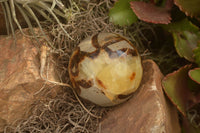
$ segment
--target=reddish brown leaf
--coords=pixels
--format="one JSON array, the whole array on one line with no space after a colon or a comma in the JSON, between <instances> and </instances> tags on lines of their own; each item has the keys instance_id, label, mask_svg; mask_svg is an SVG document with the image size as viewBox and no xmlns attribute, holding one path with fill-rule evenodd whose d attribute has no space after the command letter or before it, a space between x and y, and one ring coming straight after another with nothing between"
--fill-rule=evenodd
<instances>
[{"instance_id":1,"label":"reddish brown leaf","mask_svg":"<svg viewBox=\"0 0 200 133\"><path fill-rule=\"evenodd\" d=\"M164 8L158 7L151 3L149 3L138 1L132 1L131 3L130 1L131 7L132 9L139 19L144 21L153 23L158 24L166 24L170 23L171 18L170 16L168 4L167 3L167 8Z\"/></svg>"},{"instance_id":2,"label":"reddish brown leaf","mask_svg":"<svg viewBox=\"0 0 200 133\"><path fill-rule=\"evenodd\" d=\"M173 6L174 2L173 0L166 0L165 7L167 10L171 10L172 6Z\"/></svg>"}]
</instances>

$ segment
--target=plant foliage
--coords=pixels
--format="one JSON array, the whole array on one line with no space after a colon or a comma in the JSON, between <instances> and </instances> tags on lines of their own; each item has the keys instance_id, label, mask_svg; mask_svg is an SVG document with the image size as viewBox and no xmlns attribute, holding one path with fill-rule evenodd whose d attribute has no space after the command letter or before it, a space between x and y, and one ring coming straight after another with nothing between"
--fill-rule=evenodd
<instances>
[{"instance_id":1,"label":"plant foliage","mask_svg":"<svg viewBox=\"0 0 200 133\"><path fill-rule=\"evenodd\" d=\"M132 0L120 0L115 3L113 8L111 8L109 12L110 22L112 22L117 25L123 26L128 25L130 25L137 21L137 17L136 16L131 9L130 6L129 2Z\"/></svg>"},{"instance_id":2,"label":"plant foliage","mask_svg":"<svg viewBox=\"0 0 200 133\"><path fill-rule=\"evenodd\" d=\"M190 16L194 17L192 16L199 17L200 17L200 7L199 9L200 1L198 0L174 0L174 2L180 9L181 10L186 13L186 15Z\"/></svg>"},{"instance_id":3,"label":"plant foliage","mask_svg":"<svg viewBox=\"0 0 200 133\"><path fill-rule=\"evenodd\" d=\"M198 45L196 49L194 49L193 53L194 51L194 57L195 61L198 65L200 68L200 45L198 41Z\"/></svg>"},{"instance_id":4,"label":"plant foliage","mask_svg":"<svg viewBox=\"0 0 200 133\"><path fill-rule=\"evenodd\" d=\"M144 21L153 23L158 24L166 24L170 23L171 18L167 8L165 8L159 7L151 3L149 3L138 1L132 1L131 3L131 7L132 9L139 19Z\"/></svg>"}]
</instances>

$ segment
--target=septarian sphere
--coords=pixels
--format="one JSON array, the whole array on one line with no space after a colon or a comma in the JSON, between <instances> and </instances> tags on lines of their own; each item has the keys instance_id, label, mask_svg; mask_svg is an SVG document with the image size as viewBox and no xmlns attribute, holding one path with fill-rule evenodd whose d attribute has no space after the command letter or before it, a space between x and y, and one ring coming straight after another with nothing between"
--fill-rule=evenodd
<instances>
[{"instance_id":1,"label":"septarian sphere","mask_svg":"<svg viewBox=\"0 0 200 133\"><path fill-rule=\"evenodd\" d=\"M143 71L140 57L136 49L130 41L120 35L113 33L100 33L87 38L80 43L72 54L69 65L69 71L70 79L72 83L73 87L79 96L96 104L102 106L112 106L123 102L130 98L131 94L136 91L140 84L142 77Z\"/></svg>"}]
</instances>

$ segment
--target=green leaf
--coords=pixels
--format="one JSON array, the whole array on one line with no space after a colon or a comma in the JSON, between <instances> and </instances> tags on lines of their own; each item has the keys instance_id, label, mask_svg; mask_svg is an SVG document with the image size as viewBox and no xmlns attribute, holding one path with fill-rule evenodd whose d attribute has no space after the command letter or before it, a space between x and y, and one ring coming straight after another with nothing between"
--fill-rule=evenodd
<instances>
[{"instance_id":1,"label":"green leaf","mask_svg":"<svg viewBox=\"0 0 200 133\"><path fill-rule=\"evenodd\" d=\"M194 69L189 71L189 74L190 78L199 84L200 84L200 68L196 68Z\"/></svg>"},{"instance_id":2,"label":"green leaf","mask_svg":"<svg viewBox=\"0 0 200 133\"><path fill-rule=\"evenodd\" d=\"M200 43L196 49L195 48L193 52L194 54L195 63L197 63L200 68Z\"/></svg>"},{"instance_id":3,"label":"green leaf","mask_svg":"<svg viewBox=\"0 0 200 133\"><path fill-rule=\"evenodd\" d=\"M176 50L179 55L179 56L183 57L188 60L193 62L195 61L200 64L200 48L196 50L197 46L200 41L200 31L198 27L193 24L187 19L183 19L183 20L166 25L162 25L162 27L172 33L174 40L174 42Z\"/></svg>"},{"instance_id":4,"label":"green leaf","mask_svg":"<svg viewBox=\"0 0 200 133\"><path fill-rule=\"evenodd\" d=\"M134 13L130 7L130 1L134 1L132 0L118 0L114 5L114 7L110 9L109 13L110 21L111 22L112 22L117 25L123 26L130 25L137 21L137 17Z\"/></svg>"},{"instance_id":5,"label":"green leaf","mask_svg":"<svg viewBox=\"0 0 200 133\"><path fill-rule=\"evenodd\" d=\"M197 46L199 40L200 42L200 37L196 34L192 32L187 31L183 31L181 32L173 32L174 43L175 45L176 50L180 57L183 57L188 60L192 62L194 62L194 56L193 51Z\"/></svg>"},{"instance_id":6,"label":"green leaf","mask_svg":"<svg viewBox=\"0 0 200 133\"><path fill-rule=\"evenodd\" d=\"M168 97L181 113L185 116L186 116L186 112L194 103L195 105L196 100L195 96L193 94L190 90L188 86L188 82L190 78L189 79L188 72L191 67L191 65L187 65L174 72L167 75L162 81L162 85L166 94Z\"/></svg>"},{"instance_id":7,"label":"green leaf","mask_svg":"<svg viewBox=\"0 0 200 133\"><path fill-rule=\"evenodd\" d=\"M168 30L170 32L177 32L188 31L196 33L199 31L199 28L193 24L187 19L183 19L183 20L171 23L167 25L162 25L164 29Z\"/></svg>"},{"instance_id":8,"label":"green leaf","mask_svg":"<svg viewBox=\"0 0 200 133\"><path fill-rule=\"evenodd\" d=\"M174 0L174 2L179 8L181 10L186 13L186 15L190 16L194 16L199 17L200 15L200 7L199 9L200 4L200 0Z\"/></svg>"}]
</instances>

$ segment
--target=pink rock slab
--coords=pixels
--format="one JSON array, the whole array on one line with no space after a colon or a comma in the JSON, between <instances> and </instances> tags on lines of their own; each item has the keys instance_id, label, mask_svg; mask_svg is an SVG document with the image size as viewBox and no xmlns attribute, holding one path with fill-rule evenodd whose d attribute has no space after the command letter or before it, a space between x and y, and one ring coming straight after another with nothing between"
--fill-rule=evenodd
<instances>
[{"instance_id":1,"label":"pink rock slab","mask_svg":"<svg viewBox=\"0 0 200 133\"><path fill-rule=\"evenodd\" d=\"M31 114L26 112L31 110L31 105L35 103L35 101L40 100L44 100L49 96L54 98L61 88L53 84L45 81L40 75L40 45L34 41L30 38L23 36L20 32L16 32L15 36L16 42L14 40L12 36L0 36L0 133L6 125L10 124L19 119L22 119ZM50 62L48 72L49 72L48 76L50 80L55 81L59 78L55 73L55 65ZM42 44L42 40L41 41Z\"/></svg>"}]
</instances>

